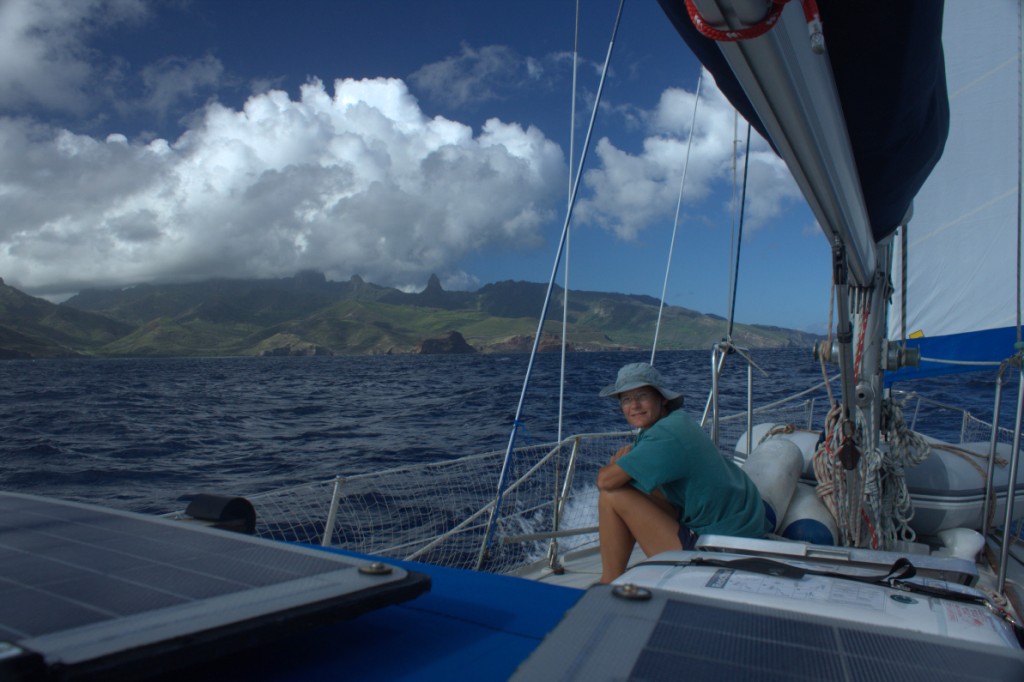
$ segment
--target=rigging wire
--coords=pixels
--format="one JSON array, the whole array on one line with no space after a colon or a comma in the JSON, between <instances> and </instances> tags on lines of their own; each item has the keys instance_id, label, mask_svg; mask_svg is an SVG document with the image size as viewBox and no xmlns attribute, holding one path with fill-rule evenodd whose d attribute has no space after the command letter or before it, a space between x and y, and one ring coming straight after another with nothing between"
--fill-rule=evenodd
<instances>
[{"instance_id":1,"label":"rigging wire","mask_svg":"<svg viewBox=\"0 0 1024 682\"><path fill-rule=\"evenodd\" d=\"M823 352L817 353L822 374L825 379L825 386L830 406L834 406L836 402L829 383L828 379L825 356L827 354L831 357L833 343L834 311L836 292L836 284L834 280L830 288L829 301L829 309L827 323L827 336L824 343Z\"/></svg>"},{"instance_id":2,"label":"rigging wire","mask_svg":"<svg viewBox=\"0 0 1024 682\"><path fill-rule=\"evenodd\" d=\"M568 316L569 276L571 229L566 235L566 252L564 273L562 323L562 334L559 391L558 408L557 442L561 443L563 434L564 406L564 391L566 371L566 361L568 330ZM578 61L579 29L579 8L580 0L577 0L576 5L572 71L572 91L570 111L570 129L568 161L569 165L567 196L567 212L571 211L573 198L573 182L575 135L575 125Z\"/></svg>"},{"instance_id":3,"label":"rigging wire","mask_svg":"<svg viewBox=\"0 0 1024 682\"><path fill-rule=\"evenodd\" d=\"M1022 264L1022 217L1024 217L1024 207L1022 207L1022 193L1024 193L1024 150L1022 146L1024 142L1024 136L1018 134L1017 139L1018 169L1017 220L1017 257L1016 300L1017 304L1016 317L1016 349L1018 353L1024 353L1024 342L1022 342L1022 327L1021 311L1022 295L1021 286ZM1018 22L1018 131L1024 130L1024 85L1024 63L1021 58L1024 53L1024 13L1019 13Z\"/></svg>"},{"instance_id":4,"label":"rigging wire","mask_svg":"<svg viewBox=\"0 0 1024 682\"><path fill-rule=\"evenodd\" d=\"M1024 362L1024 344L1021 327L1022 221L1022 190L1024 190L1024 155L1022 151L1022 136L1018 134L1017 146L1018 160L1017 233L1017 285L1016 337L1014 362L1018 371L1018 389L1017 406L1011 453L1019 453L1024 417ZM1014 457L1012 461L1008 479L1011 484L1008 489L997 581L997 590L1002 594L1006 579L1006 568L1010 542L1009 537L1012 525L1012 512L1015 496L1013 492L1017 478L1018 458ZM1018 4L1018 53L1017 57L1018 79L1018 131L1022 130L1021 126L1024 121L1024 38L1024 14ZM996 434L993 428L992 447L994 453ZM994 412L993 422L999 419Z\"/></svg>"},{"instance_id":5,"label":"rigging wire","mask_svg":"<svg viewBox=\"0 0 1024 682\"><path fill-rule=\"evenodd\" d=\"M700 424L704 426L710 414L712 418L712 440L717 444L717 424L718 418L717 397L718 393L717 380L723 368L726 355L735 352L740 354L747 362L748 368L755 367L765 374L764 370L756 365L749 353L733 344L732 337L737 296L742 234L745 212L745 200L748 181L749 159L751 135L751 126L749 121L747 127L743 177L740 195L738 226L736 220L736 188L735 165L737 135L735 126L737 120L734 115L733 191L732 198L733 226L730 241L730 268L727 306L730 310L727 322L726 336L721 343L716 343L713 350L712 369L712 387L708 397ZM734 243L735 245L735 259L732 259Z\"/></svg>"},{"instance_id":6,"label":"rigging wire","mask_svg":"<svg viewBox=\"0 0 1024 682\"><path fill-rule=\"evenodd\" d=\"M522 424L521 418L526 395L539 346L540 338L549 307L551 296L566 243L568 231L580 184L583 165L582 160L577 168L567 211L547 288L522 387L499 479L497 493L475 567L479 570L487 559L487 552L493 543L496 521L500 513L503 497L515 444L517 433ZM585 159L590 143L606 79L618 29L620 24L624 0L620 0L602 72L580 158Z\"/></svg>"},{"instance_id":7,"label":"rigging wire","mask_svg":"<svg viewBox=\"0 0 1024 682\"><path fill-rule=\"evenodd\" d=\"M744 156L744 165L740 204L740 212L736 250L734 277L732 285L732 296L728 321L727 339L731 339L734 327L735 312L737 296L739 269L745 209L745 200L748 182L749 160L751 133L751 126L748 121L746 140L746 148Z\"/></svg>"},{"instance_id":8,"label":"rigging wire","mask_svg":"<svg viewBox=\"0 0 1024 682\"><path fill-rule=\"evenodd\" d=\"M566 246L562 308L562 324L557 426L557 443L562 444L563 435L568 334L568 306L570 271L571 229L566 233ZM572 71L568 165L567 214L572 208L572 197L575 144L575 119L577 88L580 0L577 0L575 12ZM555 474L552 481L554 488L554 499L558 499L559 493L558 487L561 449L559 444L555 458ZM553 510L553 531L557 532L560 528L561 518L559 504ZM548 555L553 563L557 556L557 538L552 537L549 546Z\"/></svg>"},{"instance_id":9,"label":"rigging wire","mask_svg":"<svg viewBox=\"0 0 1024 682\"><path fill-rule=\"evenodd\" d=\"M907 305L908 295L907 291L908 281L908 260L907 249L909 244L908 235L908 226L909 220L900 229L901 280L901 300L900 305L901 341L904 351L907 347Z\"/></svg>"},{"instance_id":10,"label":"rigging wire","mask_svg":"<svg viewBox=\"0 0 1024 682\"><path fill-rule=\"evenodd\" d=\"M725 306L728 310L733 294L734 260L733 256L735 249L737 222L737 209L738 201L737 192L738 188L736 160L738 156L739 132L739 112L733 109L733 150L731 164L732 181L730 202L731 218L730 244L728 254L728 264L729 268L727 294Z\"/></svg>"},{"instance_id":11,"label":"rigging wire","mask_svg":"<svg viewBox=\"0 0 1024 682\"><path fill-rule=\"evenodd\" d=\"M667 259L664 279L652 346L650 361L650 365L654 365L657 346L665 303L674 249L679 226L682 202L693 140L703 75L703 68L699 74L695 93L694 106L692 115L686 155L681 178L673 227Z\"/></svg>"}]
</instances>

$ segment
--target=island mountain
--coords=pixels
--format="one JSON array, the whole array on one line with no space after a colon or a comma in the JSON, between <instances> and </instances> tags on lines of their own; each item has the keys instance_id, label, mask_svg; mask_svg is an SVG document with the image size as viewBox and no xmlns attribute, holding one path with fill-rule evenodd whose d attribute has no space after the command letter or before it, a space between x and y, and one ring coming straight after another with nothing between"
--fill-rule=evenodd
<instances>
[{"instance_id":1,"label":"island mountain","mask_svg":"<svg viewBox=\"0 0 1024 682\"><path fill-rule=\"evenodd\" d=\"M520 352L530 350L547 285L507 281L487 285L474 292L445 291L435 275L419 293L408 293L366 282L356 275L346 282L328 281L322 273L305 272L289 278L254 280L215 280L178 284L142 284L128 288L85 290L59 305L28 295L0 281L0 357L282 355L304 355L463 352ZM659 306L652 297L611 293L570 291L568 314L568 346L576 351L649 349ZM665 307L658 346L663 349L709 348L726 333L723 318L673 306ZM817 337L803 332L762 325L737 325L732 336L736 344L752 348L810 346ZM557 289L541 349L560 348L562 289Z\"/></svg>"}]
</instances>

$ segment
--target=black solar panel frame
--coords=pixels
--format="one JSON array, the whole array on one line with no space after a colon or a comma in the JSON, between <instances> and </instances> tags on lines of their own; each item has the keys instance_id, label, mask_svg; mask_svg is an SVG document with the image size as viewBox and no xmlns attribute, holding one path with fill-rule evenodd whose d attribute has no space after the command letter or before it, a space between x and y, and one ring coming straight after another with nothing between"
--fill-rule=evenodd
<instances>
[{"instance_id":1,"label":"black solar panel frame","mask_svg":"<svg viewBox=\"0 0 1024 682\"><path fill-rule=\"evenodd\" d=\"M0 677L33 677L40 674L67 679L109 676L145 677L274 640L280 633L354 617L371 610L411 599L430 589L427 575L390 566L382 573L359 571L372 563L336 554L160 518L37 496L0 492Z\"/></svg>"}]
</instances>

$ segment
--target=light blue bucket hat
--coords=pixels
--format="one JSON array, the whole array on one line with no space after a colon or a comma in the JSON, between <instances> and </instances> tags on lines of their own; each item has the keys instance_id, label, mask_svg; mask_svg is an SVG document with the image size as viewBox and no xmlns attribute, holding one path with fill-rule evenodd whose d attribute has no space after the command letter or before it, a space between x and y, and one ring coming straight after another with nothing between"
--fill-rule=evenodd
<instances>
[{"instance_id":1,"label":"light blue bucket hat","mask_svg":"<svg viewBox=\"0 0 1024 682\"><path fill-rule=\"evenodd\" d=\"M623 366L619 371L615 383L605 387L600 393L600 397L616 397L621 393L645 386L650 386L659 392L668 402L669 411L674 410L683 405L684 398L682 393L668 389L663 386L664 380L660 372L648 363L631 363Z\"/></svg>"}]
</instances>

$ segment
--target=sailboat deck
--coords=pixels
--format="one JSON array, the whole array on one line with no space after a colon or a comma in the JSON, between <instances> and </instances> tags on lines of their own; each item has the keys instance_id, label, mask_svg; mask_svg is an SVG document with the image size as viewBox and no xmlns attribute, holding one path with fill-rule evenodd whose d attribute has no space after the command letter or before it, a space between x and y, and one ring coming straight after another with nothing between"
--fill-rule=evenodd
<instances>
[{"instance_id":1,"label":"sailboat deck","mask_svg":"<svg viewBox=\"0 0 1024 682\"><path fill-rule=\"evenodd\" d=\"M734 538L712 538L701 544L710 556L727 551L745 556L766 558L782 561L790 560L802 565L810 563L823 570L840 570L855 576L883 574L901 556L907 556L916 567L918 576L932 580L942 580L951 584L970 585L989 595L996 594L998 573L989 559L999 556L992 540L977 562L936 554L879 552L846 548L820 548L808 546L806 554L799 556L798 543L769 540L750 541ZM598 583L601 573L601 561L598 547L592 547L568 553L562 558L560 571L554 571L544 562L538 562L515 573L518 577L557 586L587 589ZM1024 566L1012 558L1008 563L1003 593L1007 602L999 604L1020 620L1019 616L1024 610ZM630 559L629 565L632 569L649 559L637 546ZM831 550L825 553L813 550Z\"/></svg>"},{"instance_id":2,"label":"sailboat deck","mask_svg":"<svg viewBox=\"0 0 1024 682\"><path fill-rule=\"evenodd\" d=\"M560 586L586 589L598 582L603 571L598 547L591 547L567 553L561 560L561 571L553 571L546 562L538 562L513 573L518 577ZM638 546L630 557L629 566L634 566L647 558Z\"/></svg>"}]
</instances>

